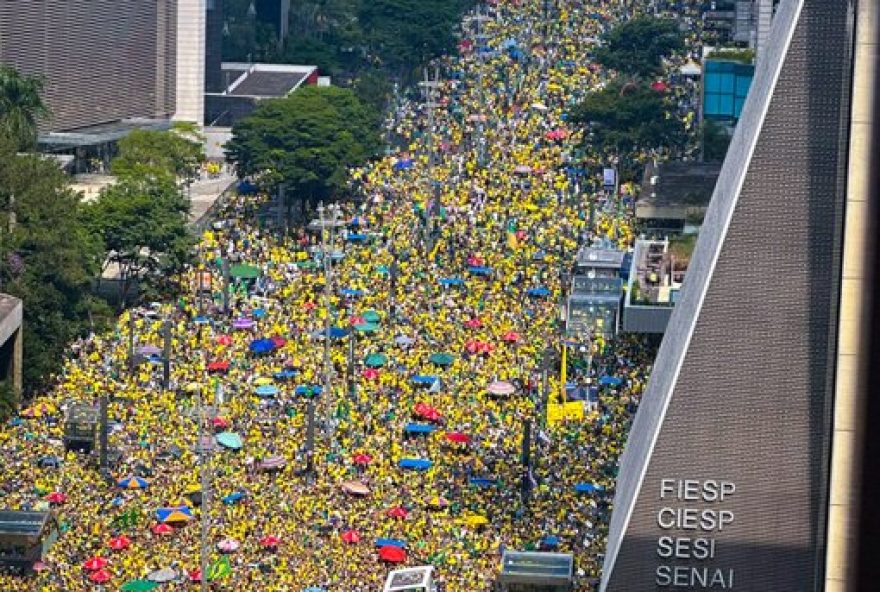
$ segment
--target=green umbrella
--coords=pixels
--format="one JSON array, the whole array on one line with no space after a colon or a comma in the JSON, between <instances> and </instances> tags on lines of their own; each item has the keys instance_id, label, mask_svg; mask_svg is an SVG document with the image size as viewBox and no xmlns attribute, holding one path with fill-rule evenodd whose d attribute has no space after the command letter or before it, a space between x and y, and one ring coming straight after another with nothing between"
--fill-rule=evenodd
<instances>
[{"instance_id":1,"label":"green umbrella","mask_svg":"<svg viewBox=\"0 0 880 592\"><path fill-rule=\"evenodd\" d=\"M235 264L230 269L230 276L235 279L255 279L261 275L261 271L259 267L253 265L243 264Z\"/></svg>"},{"instance_id":2,"label":"green umbrella","mask_svg":"<svg viewBox=\"0 0 880 592\"><path fill-rule=\"evenodd\" d=\"M362 323L364 324L359 324L354 327L358 331L366 333L375 332L380 327L374 323Z\"/></svg>"},{"instance_id":3,"label":"green umbrella","mask_svg":"<svg viewBox=\"0 0 880 592\"><path fill-rule=\"evenodd\" d=\"M429 361L439 366L447 366L451 365L454 360L454 356L452 354L439 352L433 354L429 357Z\"/></svg>"},{"instance_id":4,"label":"green umbrella","mask_svg":"<svg viewBox=\"0 0 880 592\"><path fill-rule=\"evenodd\" d=\"M304 269L311 270L316 269L318 265L314 260L310 259L308 260L299 262L297 265L300 269Z\"/></svg>"},{"instance_id":5,"label":"green umbrella","mask_svg":"<svg viewBox=\"0 0 880 592\"><path fill-rule=\"evenodd\" d=\"M160 586L159 583L147 580L140 579L138 580L133 580L126 583L121 586L120 590L124 592L149 592Z\"/></svg>"},{"instance_id":6,"label":"green umbrella","mask_svg":"<svg viewBox=\"0 0 880 592\"><path fill-rule=\"evenodd\" d=\"M387 357L383 354L377 353L373 353L366 357L364 361L366 366L375 368L382 367L387 363Z\"/></svg>"},{"instance_id":7,"label":"green umbrella","mask_svg":"<svg viewBox=\"0 0 880 592\"><path fill-rule=\"evenodd\" d=\"M234 449L241 449L243 445L242 437L238 434L233 432L224 432L217 435L216 438L217 443L227 448Z\"/></svg>"},{"instance_id":8,"label":"green umbrella","mask_svg":"<svg viewBox=\"0 0 880 592\"><path fill-rule=\"evenodd\" d=\"M362 318L369 323L379 323L381 319L379 313L374 310L367 310L362 314Z\"/></svg>"}]
</instances>

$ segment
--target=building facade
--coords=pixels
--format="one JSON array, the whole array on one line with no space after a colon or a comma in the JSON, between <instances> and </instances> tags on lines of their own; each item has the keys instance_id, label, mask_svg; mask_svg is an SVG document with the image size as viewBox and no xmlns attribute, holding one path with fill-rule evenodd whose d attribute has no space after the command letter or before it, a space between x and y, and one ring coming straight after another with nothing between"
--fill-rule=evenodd
<instances>
[{"instance_id":1,"label":"building facade","mask_svg":"<svg viewBox=\"0 0 880 592\"><path fill-rule=\"evenodd\" d=\"M854 32L860 25L853 0L781 0L768 41L701 230L679 301L673 312L621 461L601 588L602 592L635 592L706 589L751 592L817 592L826 589L826 551L834 542L834 517L829 527L831 450L836 381L842 283L844 219L849 227L847 195L851 79Z\"/></svg>"},{"instance_id":2,"label":"building facade","mask_svg":"<svg viewBox=\"0 0 880 592\"><path fill-rule=\"evenodd\" d=\"M52 113L51 120L43 124L43 130L66 131L133 118L167 118L175 113L177 75L177 0L7 0L0 3L0 63L11 65L25 74L43 77L45 85L44 98Z\"/></svg>"}]
</instances>

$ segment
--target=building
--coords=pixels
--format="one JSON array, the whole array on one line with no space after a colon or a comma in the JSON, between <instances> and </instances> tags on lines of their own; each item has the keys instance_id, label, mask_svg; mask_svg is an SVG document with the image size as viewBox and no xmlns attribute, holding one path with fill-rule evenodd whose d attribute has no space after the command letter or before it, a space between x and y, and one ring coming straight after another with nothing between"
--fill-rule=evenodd
<instances>
[{"instance_id":1,"label":"building","mask_svg":"<svg viewBox=\"0 0 880 592\"><path fill-rule=\"evenodd\" d=\"M701 118L716 121L733 126L739 119L754 76L755 64L731 60L720 57L706 59L703 63L702 105Z\"/></svg>"},{"instance_id":2,"label":"building","mask_svg":"<svg viewBox=\"0 0 880 592\"><path fill-rule=\"evenodd\" d=\"M289 34L289 28L290 0L255 0L254 6L256 13L256 17L259 21L271 26L276 35L279 47L283 45Z\"/></svg>"},{"instance_id":3,"label":"building","mask_svg":"<svg viewBox=\"0 0 880 592\"><path fill-rule=\"evenodd\" d=\"M648 163L645 169L638 199L635 204L635 216L641 229L649 234L682 233L688 225L699 226L708 207L721 168L721 164L693 162L689 161L659 162L655 160Z\"/></svg>"},{"instance_id":4,"label":"building","mask_svg":"<svg viewBox=\"0 0 880 592\"><path fill-rule=\"evenodd\" d=\"M624 304L622 329L626 332L647 333L664 333L675 306L679 299L684 279L689 263L689 253L685 250L670 248L670 240L638 240L635 246Z\"/></svg>"},{"instance_id":5,"label":"building","mask_svg":"<svg viewBox=\"0 0 880 592\"><path fill-rule=\"evenodd\" d=\"M16 390L20 391L22 387L22 364L23 342L22 326L23 316L23 302L18 298L4 294L0 294L0 382L9 381Z\"/></svg>"},{"instance_id":6,"label":"building","mask_svg":"<svg viewBox=\"0 0 880 592\"><path fill-rule=\"evenodd\" d=\"M843 592L876 590L880 569L880 515L875 504L880 491L880 438L866 438L868 427L880 422L880 402L875 395L880 382L880 346L876 229L880 201L872 167L880 158L880 137L875 128L880 8L876 2L845 0L782 0L774 17L767 44L702 227L678 304L673 312L621 460L600 591L639 592L679 589L737 590L743 592Z\"/></svg>"},{"instance_id":7,"label":"building","mask_svg":"<svg viewBox=\"0 0 880 592\"><path fill-rule=\"evenodd\" d=\"M572 277L565 309L566 334L570 336L612 335L617 332L620 315L620 304L622 293L621 271L626 255L623 251L600 245L583 247L578 251L575 261L575 272Z\"/></svg>"},{"instance_id":8,"label":"building","mask_svg":"<svg viewBox=\"0 0 880 592\"><path fill-rule=\"evenodd\" d=\"M204 93L206 86L206 43L207 19L210 11L220 0L176 0L179 4L177 15L177 61L176 106L175 119L201 125L204 119Z\"/></svg>"}]
</instances>

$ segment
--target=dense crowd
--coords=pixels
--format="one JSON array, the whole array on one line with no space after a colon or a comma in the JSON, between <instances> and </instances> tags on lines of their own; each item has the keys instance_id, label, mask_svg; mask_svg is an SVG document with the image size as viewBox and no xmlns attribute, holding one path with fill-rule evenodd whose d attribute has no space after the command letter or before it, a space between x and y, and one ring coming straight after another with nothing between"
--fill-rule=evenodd
<instances>
[{"instance_id":1,"label":"dense crowd","mask_svg":"<svg viewBox=\"0 0 880 592\"><path fill-rule=\"evenodd\" d=\"M389 125L400 150L352 174L362 201L342 205L341 228L322 234L302 228L284 237L259 222L268 197L242 194L225 203L200 241L200 269L211 273L210 288L198 293L197 269L188 274L183 298L125 312L115 331L77 342L56 386L0 432L0 508L57 510L63 533L34 577L0 575L0 590L69 592L99 588L82 564L94 554L108 559L106 591L166 567L178 574L162 590L191 590L201 551L200 502L209 497L211 564L226 547L232 572L214 581L215 589L277 591L377 591L394 564L379 557L377 538L405 546L404 566L434 564L439 589L454 592L491 590L504 549L551 549L575 554L577 590L592 590L599 573L617 460L646 378L652 351L636 338L593 339L592 368L580 368L581 382L611 375L586 419L546 425L542 386L542 356L546 346L561 343L558 309L563 276L579 246L601 239L626 248L633 238L627 217L601 207L590 225L588 181L569 165L580 135L566 126L565 109L605 77L588 59L594 39L616 18L619 2L523 0L492 5L478 36L466 32L459 56L437 61L441 74L431 130L424 102L403 100L396 105ZM102 477L92 457L63 450L63 413L73 401L94 403L109 394L110 446L121 454L109 477ZM210 453L210 491L201 491L198 445L200 400L216 408L202 429L226 434ZM162 364L146 360L130 373L127 364L130 326L136 351L160 353L166 321L171 331L171 385L162 389ZM167 533L156 532L157 508L190 507L195 520L174 522ZM525 472L520 460L525 421L534 421L533 469ZM332 253L330 337L325 333L324 252ZM316 407L315 451L311 458L306 449L310 396ZM234 289L224 312L222 269L232 264ZM314 386L324 384L325 339L329 341L332 386L320 394ZM557 402L561 387L558 365L549 374L550 403ZM132 541L125 549L112 550L108 543L123 533ZM140 476L147 487L121 488L118 480ZM428 162L427 133L438 156ZM527 505L522 494L524 478L530 491Z\"/></svg>"}]
</instances>

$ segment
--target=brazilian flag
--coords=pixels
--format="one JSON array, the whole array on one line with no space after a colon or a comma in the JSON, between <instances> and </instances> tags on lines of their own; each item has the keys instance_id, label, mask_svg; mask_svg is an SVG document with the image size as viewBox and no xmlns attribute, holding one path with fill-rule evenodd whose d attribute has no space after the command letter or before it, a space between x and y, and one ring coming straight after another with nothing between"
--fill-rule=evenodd
<instances>
[{"instance_id":1,"label":"brazilian flag","mask_svg":"<svg viewBox=\"0 0 880 592\"><path fill-rule=\"evenodd\" d=\"M213 581L227 577L232 573L232 567L228 556L225 555L210 565L207 572L207 577L208 581Z\"/></svg>"}]
</instances>

